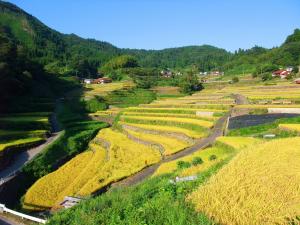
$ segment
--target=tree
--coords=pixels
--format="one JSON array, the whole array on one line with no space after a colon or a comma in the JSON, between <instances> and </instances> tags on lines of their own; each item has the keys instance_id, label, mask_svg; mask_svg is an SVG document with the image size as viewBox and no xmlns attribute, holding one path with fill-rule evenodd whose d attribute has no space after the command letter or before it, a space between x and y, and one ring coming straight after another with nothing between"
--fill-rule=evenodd
<instances>
[{"instance_id":1,"label":"tree","mask_svg":"<svg viewBox=\"0 0 300 225\"><path fill-rule=\"evenodd\" d=\"M180 90L182 93L191 94L196 91L203 89L203 87L201 83L200 83L196 74L191 70L185 74L183 75L179 84L180 88Z\"/></svg>"},{"instance_id":2,"label":"tree","mask_svg":"<svg viewBox=\"0 0 300 225\"><path fill-rule=\"evenodd\" d=\"M156 85L158 78L159 74L156 68L132 68L127 70L126 71L136 84L137 87L146 89L150 88L155 85Z\"/></svg>"}]
</instances>

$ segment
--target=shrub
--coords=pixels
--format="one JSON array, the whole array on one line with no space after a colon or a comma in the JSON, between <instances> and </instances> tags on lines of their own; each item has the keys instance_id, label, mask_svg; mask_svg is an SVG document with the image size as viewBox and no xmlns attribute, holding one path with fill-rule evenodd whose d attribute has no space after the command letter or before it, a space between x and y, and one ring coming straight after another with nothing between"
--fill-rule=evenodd
<instances>
[{"instance_id":1,"label":"shrub","mask_svg":"<svg viewBox=\"0 0 300 225\"><path fill-rule=\"evenodd\" d=\"M191 167L191 164L188 162L182 161L178 161L177 164L178 168L181 169L187 168Z\"/></svg>"},{"instance_id":2,"label":"shrub","mask_svg":"<svg viewBox=\"0 0 300 225\"><path fill-rule=\"evenodd\" d=\"M210 161L216 160L217 158L217 156L215 155L211 155L209 158Z\"/></svg>"},{"instance_id":3,"label":"shrub","mask_svg":"<svg viewBox=\"0 0 300 225\"><path fill-rule=\"evenodd\" d=\"M195 166L203 163L203 161L201 157L194 157L192 161L192 165L194 165Z\"/></svg>"},{"instance_id":4,"label":"shrub","mask_svg":"<svg viewBox=\"0 0 300 225\"><path fill-rule=\"evenodd\" d=\"M239 82L239 78L237 77L233 77L232 79L232 83L236 83Z\"/></svg>"}]
</instances>

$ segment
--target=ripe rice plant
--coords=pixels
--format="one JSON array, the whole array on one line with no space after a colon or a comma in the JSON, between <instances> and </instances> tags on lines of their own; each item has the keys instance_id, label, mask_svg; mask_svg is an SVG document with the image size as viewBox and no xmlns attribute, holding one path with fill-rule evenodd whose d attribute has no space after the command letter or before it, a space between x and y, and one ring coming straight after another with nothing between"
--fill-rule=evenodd
<instances>
[{"instance_id":1,"label":"ripe rice plant","mask_svg":"<svg viewBox=\"0 0 300 225\"><path fill-rule=\"evenodd\" d=\"M259 139L251 137L243 137L235 136L237 137L232 136L230 137L226 136L222 136L218 138L217 137L217 142L220 143L224 144L235 149L241 149L246 147L252 145L260 143L264 142L263 141Z\"/></svg>"},{"instance_id":2,"label":"ripe rice plant","mask_svg":"<svg viewBox=\"0 0 300 225\"><path fill-rule=\"evenodd\" d=\"M155 113L168 113L185 114L196 114L197 111L212 112L224 112L227 110L213 109L202 109L184 108L149 108L135 107L131 107L126 110L128 111L138 112Z\"/></svg>"},{"instance_id":3,"label":"ripe rice plant","mask_svg":"<svg viewBox=\"0 0 300 225\"><path fill-rule=\"evenodd\" d=\"M45 176L37 181L27 192L24 199L23 207L27 209L36 210L53 207L63 200L64 196L73 195L86 196L95 192L105 186L137 172L145 167L157 162L161 159L160 154L155 150L141 144L138 144L130 140L122 133L108 129L103 129L98 134L90 146L91 150L80 154L71 160L63 166L54 172ZM97 142L97 138L103 139L110 143L110 148L106 150L99 146L94 146Z\"/></svg>"},{"instance_id":4,"label":"ripe rice plant","mask_svg":"<svg viewBox=\"0 0 300 225\"><path fill-rule=\"evenodd\" d=\"M185 118L189 118L205 120L210 121L215 121L220 117L210 116L199 116L195 114L182 114L164 113L154 113L136 112L125 112L127 111L123 112L123 115L136 116L147 116L154 117L152 116L159 117L172 117Z\"/></svg>"},{"instance_id":5,"label":"ripe rice plant","mask_svg":"<svg viewBox=\"0 0 300 225\"><path fill-rule=\"evenodd\" d=\"M136 119L144 121L144 120L149 121L159 121L171 123L188 124L194 125L206 128L210 128L213 126L213 122L204 120L200 120L189 118L185 118L167 117L162 117L138 116L122 116L125 120L128 119Z\"/></svg>"},{"instance_id":6,"label":"ripe rice plant","mask_svg":"<svg viewBox=\"0 0 300 225\"><path fill-rule=\"evenodd\" d=\"M192 138L201 138L207 135L207 133L203 131L202 132L198 131L195 131L188 129L172 126L165 126L146 124L132 123L128 123L129 125L140 128L145 129L158 131L167 132L174 133L172 132L180 133L184 134ZM119 123L121 124L125 124L127 123L121 122Z\"/></svg>"},{"instance_id":7,"label":"ripe rice plant","mask_svg":"<svg viewBox=\"0 0 300 225\"><path fill-rule=\"evenodd\" d=\"M213 110L211 109L224 110L228 110L231 106L231 104L194 104L180 104L182 103L176 104L172 104L162 103L160 104L143 104L139 105L142 107L149 108L179 108L196 109L208 109Z\"/></svg>"},{"instance_id":8,"label":"ripe rice plant","mask_svg":"<svg viewBox=\"0 0 300 225\"><path fill-rule=\"evenodd\" d=\"M161 144L163 146L164 150L164 155L170 155L175 153L189 146L190 145L186 142L181 141L177 139L159 135L142 133L143 132L136 132L131 130L127 130L128 133L142 140L149 141L155 143Z\"/></svg>"},{"instance_id":9,"label":"ripe rice plant","mask_svg":"<svg viewBox=\"0 0 300 225\"><path fill-rule=\"evenodd\" d=\"M224 167L203 186L201 186L186 199L194 204L197 211L203 212L208 216L213 218L217 223L226 224L248 224L298 224L293 222L300 213L299 200L300 202L300 190L299 185L300 181L300 177L299 173L300 169L300 151L300 137L279 139L252 146L240 152L229 164Z\"/></svg>"},{"instance_id":10,"label":"ripe rice plant","mask_svg":"<svg viewBox=\"0 0 300 225\"><path fill-rule=\"evenodd\" d=\"M300 124L279 124L279 128L284 130L293 131L300 132Z\"/></svg>"}]
</instances>

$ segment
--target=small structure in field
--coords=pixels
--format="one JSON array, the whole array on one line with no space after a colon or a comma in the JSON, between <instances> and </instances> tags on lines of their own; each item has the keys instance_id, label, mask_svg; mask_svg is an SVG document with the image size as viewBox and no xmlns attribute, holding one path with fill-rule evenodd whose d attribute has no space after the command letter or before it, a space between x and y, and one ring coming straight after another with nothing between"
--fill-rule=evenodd
<instances>
[{"instance_id":1,"label":"small structure in field","mask_svg":"<svg viewBox=\"0 0 300 225\"><path fill-rule=\"evenodd\" d=\"M76 205L81 201L83 200L82 198L74 197L66 196L62 202L59 204L65 208L70 208Z\"/></svg>"},{"instance_id":2,"label":"small structure in field","mask_svg":"<svg viewBox=\"0 0 300 225\"><path fill-rule=\"evenodd\" d=\"M263 138L267 139L270 138L274 138L277 136L274 134L266 134L262 136L264 137Z\"/></svg>"},{"instance_id":3,"label":"small structure in field","mask_svg":"<svg viewBox=\"0 0 300 225\"><path fill-rule=\"evenodd\" d=\"M171 179L169 182L173 184L180 182L192 181L197 179L197 176L195 175L191 175L193 176L181 177L176 177L175 179Z\"/></svg>"},{"instance_id":4,"label":"small structure in field","mask_svg":"<svg viewBox=\"0 0 300 225\"><path fill-rule=\"evenodd\" d=\"M297 84L300 84L300 78L298 78L293 81Z\"/></svg>"},{"instance_id":5,"label":"small structure in field","mask_svg":"<svg viewBox=\"0 0 300 225\"><path fill-rule=\"evenodd\" d=\"M91 84L93 81L93 79L91 79L85 78L87 79L83 79L83 83L87 84Z\"/></svg>"},{"instance_id":6,"label":"small structure in field","mask_svg":"<svg viewBox=\"0 0 300 225\"><path fill-rule=\"evenodd\" d=\"M107 77L102 77L104 78L100 78L93 80L92 84L93 83L94 84L100 84L111 83L112 81L112 79Z\"/></svg>"}]
</instances>

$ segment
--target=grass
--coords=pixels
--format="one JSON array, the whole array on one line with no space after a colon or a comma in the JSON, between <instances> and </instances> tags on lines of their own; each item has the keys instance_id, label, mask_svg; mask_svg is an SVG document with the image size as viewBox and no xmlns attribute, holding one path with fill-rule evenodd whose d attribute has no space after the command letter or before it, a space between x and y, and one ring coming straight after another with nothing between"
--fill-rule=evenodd
<instances>
[{"instance_id":1,"label":"grass","mask_svg":"<svg viewBox=\"0 0 300 225\"><path fill-rule=\"evenodd\" d=\"M296 220L296 216L300 215L299 201L300 191L299 187L300 179L299 173L300 169L300 154L298 150L300 147L300 138L296 138L280 139L267 142L263 144L251 146L245 150L241 151L230 163L220 170L218 174L211 178L206 185L200 187L190 195L187 199L195 205L197 211L205 213L208 217L212 217L220 224L290 224L293 219L295 224L299 224L299 220Z\"/></svg>"},{"instance_id":2,"label":"grass","mask_svg":"<svg viewBox=\"0 0 300 225\"><path fill-rule=\"evenodd\" d=\"M150 147L138 144L130 140L123 134L109 128L101 130L94 140L95 144L98 142L97 137L102 138L109 142L110 146L107 157L105 151L99 146L94 146L91 148L95 151L88 151L80 154L67 163L56 171L47 175L36 182L27 192L24 199L24 208L34 210L36 209L49 208L62 201L64 196L74 195L85 196L90 195L105 186L137 172L145 167L157 162L161 159L159 153Z\"/></svg>"}]
</instances>

